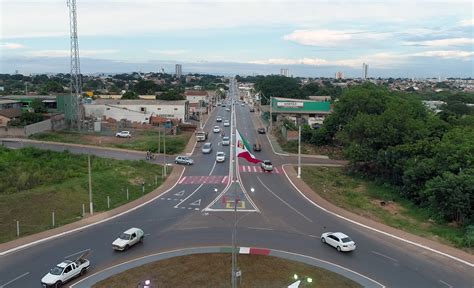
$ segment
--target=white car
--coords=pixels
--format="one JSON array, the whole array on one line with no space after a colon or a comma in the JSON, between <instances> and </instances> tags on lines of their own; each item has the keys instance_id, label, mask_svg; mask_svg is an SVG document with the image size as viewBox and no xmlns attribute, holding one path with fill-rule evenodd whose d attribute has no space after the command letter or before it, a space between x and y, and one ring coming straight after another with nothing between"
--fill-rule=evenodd
<instances>
[{"instance_id":1,"label":"white car","mask_svg":"<svg viewBox=\"0 0 474 288\"><path fill-rule=\"evenodd\" d=\"M226 156L224 152L217 152L216 155L216 162L225 162L225 160Z\"/></svg>"},{"instance_id":2,"label":"white car","mask_svg":"<svg viewBox=\"0 0 474 288\"><path fill-rule=\"evenodd\" d=\"M228 107L224 110L230 112L232 110Z\"/></svg>"},{"instance_id":3,"label":"white car","mask_svg":"<svg viewBox=\"0 0 474 288\"><path fill-rule=\"evenodd\" d=\"M230 124L229 120L225 120L223 124L224 127L229 127L230 125Z\"/></svg>"},{"instance_id":4,"label":"white car","mask_svg":"<svg viewBox=\"0 0 474 288\"><path fill-rule=\"evenodd\" d=\"M222 139L222 146L229 146L230 144L230 137L228 136L224 136Z\"/></svg>"},{"instance_id":5,"label":"white car","mask_svg":"<svg viewBox=\"0 0 474 288\"><path fill-rule=\"evenodd\" d=\"M220 127L218 126L214 126L213 131L215 133L219 133L220 131Z\"/></svg>"},{"instance_id":6,"label":"white car","mask_svg":"<svg viewBox=\"0 0 474 288\"><path fill-rule=\"evenodd\" d=\"M143 242L144 236L144 231L138 228L130 228L121 234L112 244L113 249L116 250L122 251L126 250L130 247L140 242Z\"/></svg>"},{"instance_id":7,"label":"white car","mask_svg":"<svg viewBox=\"0 0 474 288\"><path fill-rule=\"evenodd\" d=\"M273 166L271 162L272 161L266 160L265 160L261 162L261 167L264 171L268 171L269 172L273 171Z\"/></svg>"},{"instance_id":8,"label":"white car","mask_svg":"<svg viewBox=\"0 0 474 288\"><path fill-rule=\"evenodd\" d=\"M219 115L216 119L216 122L222 122L222 119Z\"/></svg>"},{"instance_id":9,"label":"white car","mask_svg":"<svg viewBox=\"0 0 474 288\"><path fill-rule=\"evenodd\" d=\"M202 150L201 148L203 154L210 154L212 150L212 143L208 142L207 142L203 145Z\"/></svg>"},{"instance_id":10,"label":"white car","mask_svg":"<svg viewBox=\"0 0 474 288\"><path fill-rule=\"evenodd\" d=\"M115 135L116 137L125 138L130 138L131 136L131 135L130 131L119 131L121 132L117 132Z\"/></svg>"},{"instance_id":11,"label":"white car","mask_svg":"<svg viewBox=\"0 0 474 288\"><path fill-rule=\"evenodd\" d=\"M342 251L352 251L356 249L356 245L355 243L351 238L344 234L340 232L326 232L321 235L321 241L330 245L337 249L337 251L341 252Z\"/></svg>"}]
</instances>

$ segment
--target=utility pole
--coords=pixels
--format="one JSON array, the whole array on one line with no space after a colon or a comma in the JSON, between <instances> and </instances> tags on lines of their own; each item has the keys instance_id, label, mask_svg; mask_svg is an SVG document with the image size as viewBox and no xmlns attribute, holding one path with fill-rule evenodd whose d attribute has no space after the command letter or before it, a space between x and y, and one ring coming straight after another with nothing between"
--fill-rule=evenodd
<instances>
[{"instance_id":1,"label":"utility pole","mask_svg":"<svg viewBox=\"0 0 474 288\"><path fill-rule=\"evenodd\" d=\"M82 114L80 106L82 94L82 85L80 67L79 52L77 30L77 17L76 0L67 0L67 5L69 8L70 32L70 69L71 67L70 76L70 88L71 96L70 107L71 105L70 111L71 115L69 117L70 125L80 130L82 123Z\"/></svg>"},{"instance_id":2,"label":"utility pole","mask_svg":"<svg viewBox=\"0 0 474 288\"><path fill-rule=\"evenodd\" d=\"M167 166L166 149L166 125L164 128L163 138L164 144L163 142L164 150L164 175L166 178L167 174Z\"/></svg>"},{"instance_id":3,"label":"utility pole","mask_svg":"<svg viewBox=\"0 0 474 288\"><path fill-rule=\"evenodd\" d=\"M272 119L273 121L272 114L272 108L273 110L272 105L273 107L272 103L273 104L272 98L274 97L270 97L270 127L269 129L271 134L272 128L272 121L273 123Z\"/></svg>"},{"instance_id":4,"label":"utility pole","mask_svg":"<svg viewBox=\"0 0 474 288\"><path fill-rule=\"evenodd\" d=\"M89 188L89 192L90 210L90 215L93 215L93 210L92 193L92 189L91 172L91 166L90 153L88 156L88 176Z\"/></svg>"},{"instance_id":5,"label":"utility pole","mask_svg":"<svg viewBox=\"0 0 474 288\"><path fill-rule=\"evenodd\" d=\"M301 176L301 125L299 125L298 143L298 171L297 178L300 178Z\"/></svg>"},{"instance_id":6,"label":"utility pole","mask_svg":"<svg viewBox=\"0 0 474 288\"><path fill-rule=\"evenodd\" d=\"M160 150L161 146L161 129L158 129L158 152L156 153L160 154L161 152L161 148Z\"/></svg>"},{"instance_id":7,"label":"utility pole","mask_svg":"<svg viewBox=\"0 0 474 288\"><path fill-rule=\"evenodd\" d=\"M237 212L238 199L235 199L234 210L234 227L232 235L232 288L235 288L237 284L236 273L237 260L236 251L236 241L237 233L236 229L237 221L237 215L236 210Z\"/></svg>"}]
</instances>

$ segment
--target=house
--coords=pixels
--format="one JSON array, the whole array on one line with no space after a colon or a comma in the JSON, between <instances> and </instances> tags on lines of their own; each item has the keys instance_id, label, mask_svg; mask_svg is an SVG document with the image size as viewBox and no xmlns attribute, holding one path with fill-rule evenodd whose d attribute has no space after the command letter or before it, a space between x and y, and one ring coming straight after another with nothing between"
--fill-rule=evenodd
<instances>
[{"instance_id":1,"label":"house","mask_svg":"<svg viewBox=\"0 0 474 288\"><path fill-rule=\"evenodd\" d=\"M189 101L189 112L193 114L196 113L203 112L201 113L206 113L209 100L209 94L207 91L199 90L186 90L185 93L186 100Z\"/></svg>"},{"instance_id":2,"label":"house","mask_svg":"<svg viewBox=\"0 0 474 288\"><path fill-rule=\"evenodd\" d=\"M6 108L8 109L4 109L0 110L0 127L4 127L8 125L8 121L9 122L12 120L20 118L20 117L22 114L21 109L17 108Z\"/></svg>"}]
</instances>

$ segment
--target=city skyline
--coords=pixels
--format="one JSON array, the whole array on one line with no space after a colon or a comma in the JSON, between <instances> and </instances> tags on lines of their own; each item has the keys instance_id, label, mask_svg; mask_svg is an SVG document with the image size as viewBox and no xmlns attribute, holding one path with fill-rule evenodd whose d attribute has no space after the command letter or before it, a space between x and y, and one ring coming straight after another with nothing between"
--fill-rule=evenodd
<instances>
[{"instance_id":1,"label":"city skyline","mask_svg":"<svg viewBox=\"0 0 474 288\"><path fill-rule=\"evenodd\" d=\"M320 1L291 3L287 1L272 3L261 1L210 1L204 2L182 1L175 2L157 1L77 1L79 45L82 73L161 72L161 68L172 74L177 63L183 65L183 73L236 74L246 75L259 74L279 74L281 68L288 68L293 76L333 77L339 70L347 77L360 77L363 63L370 65L369 77L473 77L473 32L472 3L468 1L389 1L382 3L375 1L355 1L331 4ZM69 37L67 8L64 1L21 1L1 0L3 25L0 40L1 58L0 73L14 73L15 69L22 73L67 73L69 69Z\"/></svg>"}]
</instances>

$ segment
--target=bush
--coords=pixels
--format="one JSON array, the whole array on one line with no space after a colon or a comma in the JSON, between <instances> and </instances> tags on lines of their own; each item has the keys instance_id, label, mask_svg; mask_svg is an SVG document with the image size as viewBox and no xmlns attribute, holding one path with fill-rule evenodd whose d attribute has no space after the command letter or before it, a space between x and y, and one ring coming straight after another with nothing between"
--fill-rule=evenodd
<instances>
[{"instance_id":1,"label":"bush","mask_svg":"<svg viewBox=\"0 0 474 288\"><path fill-rule=\"evenodd\" d=\"M474 247L474 225L470 225L466 227L465 232L463 239L464 245L467 247Z\"/></svg>"}]
</instances>

